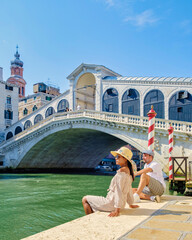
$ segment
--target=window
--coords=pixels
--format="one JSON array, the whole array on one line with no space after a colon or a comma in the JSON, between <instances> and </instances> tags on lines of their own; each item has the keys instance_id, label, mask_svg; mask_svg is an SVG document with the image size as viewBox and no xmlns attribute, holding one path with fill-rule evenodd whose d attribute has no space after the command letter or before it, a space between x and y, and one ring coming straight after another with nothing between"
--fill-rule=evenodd
<instances>
[{"instance_id":1,"label":"window","mask_svg":"<svg viewBox=\"0 0 192 240\"><path fill-rule=\"evenodd\" d=\"M11 104L11 97L9 96L7 96L7 104Z\"/></svg>"},{"instance_id":2,"label":"window","mask_svg":"<svg viewBox=\"0 0 192 240\"><path fill-rule=\"evenodd\" d=\"M13 87L11 86L5 85L5 89L12 91L13 91Z\"/></svg>"},{"instance_id":3,"label":"window","mask_svg":"<svg viewBox=\"0 0 192 240\"><path fill-rule=\"evenodd\" d=\"M46 96L46 100L49 101L53 100L52 99L52 97Z\"/></svg>"},{"instance_id":4,"label":"window","mask_svg":"<svg viewBox=\"0 0 192 240\"><path fill-rule=\"evenodd\" d=\"M22 95L24 95L24 87L22 87Z\"/></svg>"},{"instance_id":5,"label":"window","mask_svg":"<svg viewBox=\"0 0 192 240\"><path fill-rule=\"evenodd\" d=\"M188 92L186 91L181 91L177 93L177 100L181 99L185 99L188 98Z\"/></svg>"},{"instance_id":6,"label":"window","mask_svg":"<svg viewBox=\"0 0 192 240\"><path fill-rule=\"evenodd\" d=\"M13 119L13 112L9 110L5 110L4 113L4 118L7 119Z\"/></svg>"},{"instance_id":7,"label":"window","mask_svg":"<svg viewBox=\"0 0 192 240\"><path fill-rule=\"evenodd\" d=\"M27 115L28 114L28 110L25 108L23 111L23 115Z\"/></svg>"},{"instance_id":8,"label":"window","mask_svg":"<svg viewBox=\"0 0 192 240\"><path fill-rule=\"evenodd\" d=\"M35 105L34 105L32 110L34 111L37 110L37 106Z\"/></svg>"},{"instance_id":9,"label":"window","mask_svg":"<svg viewBox=\"0 0 192 240\"><path fill-rule=\"evenodd\" d=\"M36 100L36 96L34 96L34 100Z\"/></svg>"}]
</instances>

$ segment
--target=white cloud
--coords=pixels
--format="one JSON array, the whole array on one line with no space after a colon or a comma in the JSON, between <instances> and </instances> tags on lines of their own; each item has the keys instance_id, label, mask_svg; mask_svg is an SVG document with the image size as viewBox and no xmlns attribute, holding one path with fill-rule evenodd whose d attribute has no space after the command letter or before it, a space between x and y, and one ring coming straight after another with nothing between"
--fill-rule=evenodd
<instances>
[{"instance_id":1,"label":"white cloud","mask_svg":"<svg viewBox=\"0 0 192 240\"><path fill-rule=\"evenodd\" d=\"M149 9L150 10L146 10L140 14L138 14L134 16L130 16L125 18L124 21L132 23L133 25L142 27L146 25L150 25L158 21L160 19L157 19L154 15L153 11Z\"/></svg>"}]
</instances>

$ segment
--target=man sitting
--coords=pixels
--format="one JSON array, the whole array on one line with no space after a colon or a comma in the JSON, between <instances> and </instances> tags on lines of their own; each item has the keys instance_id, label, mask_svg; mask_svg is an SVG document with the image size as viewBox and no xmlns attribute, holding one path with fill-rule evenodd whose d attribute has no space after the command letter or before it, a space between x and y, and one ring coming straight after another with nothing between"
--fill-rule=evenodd
<instances>
[{"instance_id":1,"label":"man sitting","mask_svg":"<svg viewBox=\"0 0 192 240\"><path fill-rule=\"evenodd\" d=\"M162 169L159 163L158 163L154 161L153 162L154 152L150 150L146 150L142 152L143 154L143 161L145 162L144 169L141 170L135 173L135 177L141 175L139 184L138 188L133 188L134 198L134 202L140 202L140 198L153 201L160 202L160 196L164 193L166 186L164 181Z\"/></svg>"}]
</instances>

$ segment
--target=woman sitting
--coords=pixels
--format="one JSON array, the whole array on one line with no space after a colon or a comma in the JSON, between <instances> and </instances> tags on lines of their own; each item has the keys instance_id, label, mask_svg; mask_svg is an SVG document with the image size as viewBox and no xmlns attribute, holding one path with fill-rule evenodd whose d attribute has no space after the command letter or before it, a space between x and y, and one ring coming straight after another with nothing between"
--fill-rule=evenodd
<instances>
[{"instance_id":1,"label":"woman sitting","mask_svg":"<svg viewBox=\"0 0 192 240\"><path fill-rule=\"evenodd\" d=\"M82 202L84 209L86 215L92 213L96 211L101 211L112 212L107 216L113 217L118 216L120 212L120 210L125 208L126 202L128 203L130 208L136 208L140 206L136 205L133 205L134 201L132 190L132 182L134 179L134 175L132 163L131 159L133 154L132 153L129 149L125 147L121 147L118 151L111 151L111 155L115 156L116 164L121 166L119 167L121 167L111 181L108 191L108 193L106 197L88 195L83 197Z\"/></svg>"}]
</instances>

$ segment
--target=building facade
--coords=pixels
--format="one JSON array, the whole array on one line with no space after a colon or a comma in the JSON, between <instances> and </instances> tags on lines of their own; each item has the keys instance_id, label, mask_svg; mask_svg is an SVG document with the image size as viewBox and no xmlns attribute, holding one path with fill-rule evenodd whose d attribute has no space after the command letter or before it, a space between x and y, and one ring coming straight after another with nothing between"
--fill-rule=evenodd
<instances>
[{"instance_id":1,"label":"building facade","mask_svg":"<svg viewBox=\"0 0 192 240\"><path fill-rule=\"evenodd\" d=\"M33 90L34 94L28 96L20 99L19 102L19 119L21 119L32 113L44 105L51 101L56 97L60 95L60 91L59 88L53 87L48 85L44 83L38 83L33 85Z\"/></svg>"},{"instance_id":2,"label":"building facade","mask_svg":"<svg viewBox=\"0 0 192 240\"><path fill-rule=\"evenodd\" d=\"M56 96L54 95L42 92L39 92L28 96L21 99L19 99L19 109L18 107L19 115L19 119L21 119L32 113L44 105L53 100Z\"/></svg>"},{"instance_id":3,"label":"building facade","mask_svg":"<svg viewBox=\"0 0 192 240\"><path fill-rule=\"evenodd\" d=\"M4 69L0 68L0 113L0 143L3 139L4 141L4 133L5 129L9 127L13 124L18 121L18 87L12 84L9 84L4 81L3 80L3 70Z\"/></svg>"}]
</instances>

